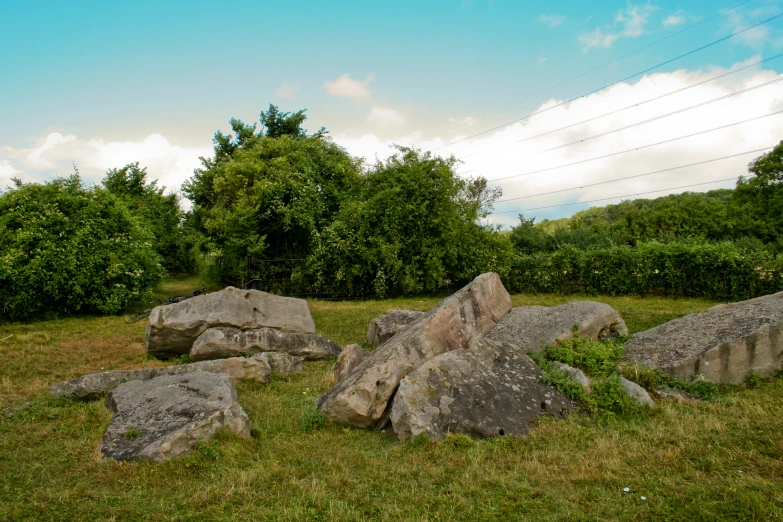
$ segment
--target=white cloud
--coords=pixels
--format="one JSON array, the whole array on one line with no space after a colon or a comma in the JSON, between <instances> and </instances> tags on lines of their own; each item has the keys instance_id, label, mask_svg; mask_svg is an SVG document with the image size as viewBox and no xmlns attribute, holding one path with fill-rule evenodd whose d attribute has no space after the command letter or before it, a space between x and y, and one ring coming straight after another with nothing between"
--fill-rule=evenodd
<instances>
[{"instance_id":1,"label":"white cloud","mask_svg":"<svg viewBox=\"0 0 783 522\"><path fill-rule=\"evenodd\" d=\"M347 98L362 102L372 102L372 95L369 86L370 82L374 80L374 76L370 75L366 77L365 81L361 82L352 78L350 74L343 74L334 81L324 81L324 87L327 93L332 96Z\"/></svg>"},{"instance_id":2,"label":"white cloud","mask_svg":"<svg viewBox=\"0 0 783 522\"><path fill-rule=\"evenodd\" d=\"M777 73L754 68L716 82L711 82L669 97L562 131L520 142L545 132L616 110L691 85L719 74L725 70L695 71L684 70L645 76L634 84L623 83L489 134L446 146L473 133L454 129L462 135L453 136L445 133L416 142L415 146L444 156L453 154L465 162L458 169L466 175L481 175L491 180L602 156L705 130L783 109L783 82L697 109L580 144L545 153L540 152L722 96L779 77ZM783 136L783 114L658 146L572 166L496 182L504 191L503 199L532 195L636 175L775 145ZM496 210L518 210L632 194L738 177L747 173L747 164L761 152L699 166L565 192L496 204ZM359 137L336 135L334 140L354 154L367 158L384 158L393 153L391 143L409 144L421 135L401 136L393 140L380 139L372 133ZM589 205L588 204L524 212L527 217L554 218L569 215ZM685 189L670 190L640 197L651 198L685 190L702 191L734 186L734 181ZM510 225L517 221L516 213L491 215L492 222ZM562 103L554 99L542 104L539 110ZM601 205L616 203L618 199L592 204Z\"/></svg>"},{"instance_id":3,"label":"white cloud","mask_svg":"<svg viewBox=\"0 0 783 522\"><path fill-rule=\"evenodd\" d=\"M276 96L287 99L293 99L297 92L301 89L297 83L291 84L285 83L279 87L276 92Z\"/></svg>"},{"instance_id":4,"label":"white cloud","mask_svg":"<svg viewBox=\"0 0 783 522\"><path fill-rule=\"evenodd\" d=\"M543 14L538 17L538 22L543 24L551 28L554 28L562 25L566 18L564 15L556 14L551 14L549 15Z\"/></svg>"},{"instance_id":5,"label":"white cloud","mask_svg":"<svg viewBox=\"0 0 783 522\"><path fill-rule=\"evenodd\" d=\"M675 14L671 14L662 21L663 26L668 28L669 27L673 27L682 24L685 20L684 16Z\"/></svg>"},{"instance_id":6,"label":"white cloud","mask_svg":"<svg viewBox=\"0 0 783 522\"><path fill-rule=\"evenodd\" d=\"M595 47L607 48L620 38L624 37L631 38L638 37L644 34L646 25L650 16L656 9L652 4L648 3L643 5L630 5L625 10L621 10L616 14L614 22L623 26L619 28L614 27L605 29L597 28L591 32L579 34L578 39L584 53Z\"/></svg>"},{"instance_id":7,"label":"white cloud","mask_svg":"<svg viewBox=\"0 0 783 522\"><path fill-rule=\"evenodd\" d=\"M448 120L449 124L453 126L465 126L469 128L477 125L479 121L478 119L472 116L468 116L463 118L456 118L450 117Z\"/></svg>"},{"instance_id":8,"label":"white cloud","mask_svg":"<svg viewBox=\"0 0 783 522\"><path fill-rule=\"evenodd\" d=\"M26 181L43 181L71 174L75 164L86 183L99 183L108 169L121 167L129 163L138 161L142 167L147 167L149 179L158 179L160 186L165 186L171 191L178 191L182 183L192 175L194 169L200 167L199 156L211 156L214 150L206 144L201 148L184 147L173 144L160 134L152 134L142 141L106 142L98 138L82 139L74 135L64 135L58 132L52 132L38 140L36 145L28 149L17 149L6 147L0 149L0 187L8 186L11 177L17 175Z\"/></svg>"},{"instance_id":9,"label":"white cloud","mask_svg":"<svg viewBox=\"0 0 783 522\"><path fill-rule=\"evenodd\" d=\"M590 33L583 33L578 36L583 52L586 52L591 49L597 47L604 48L608 48L621 36L618 34L605 34L599 27Z\"/></svg>"},{"instance_id":10,"label":"white cloud","mask_svg":"<svg viewBox=\"0 0 783 522\"><path fill-rule=\"evenodd\" d=\"M388 107L383 107L374 105L367 117L367 121L372 124L381 127L400 127L405 123L406 119L404 115L398 110Z\"/></svg>"}]
</instances>

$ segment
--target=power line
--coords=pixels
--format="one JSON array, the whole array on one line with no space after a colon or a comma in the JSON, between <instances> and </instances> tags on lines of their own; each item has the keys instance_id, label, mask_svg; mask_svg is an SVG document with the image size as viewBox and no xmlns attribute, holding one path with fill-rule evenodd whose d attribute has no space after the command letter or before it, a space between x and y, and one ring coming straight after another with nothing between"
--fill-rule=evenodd
<instances>
[{"instance_id":1,"label":"power line","mask_svg":"<svg viewBox=\"0 0 783 522\"><path fill-rule=\"evenodd\" d=\"M600 156L569 163L528 172L494 179L487 181L492 182L503 181L509 179L531 175L567 167L573 166L611 157L648 148L711 132L771 116L779 114L783 111L778 111L772 113L741 121L683 136L637 147Z\"/></svg>"},{"instance_id":2,"label":"power line","mask_svg":"<svg viewBox=\"0 0 783 522\"><path fill-rule=\"evenodd\" d=\"M729 76L783 56L783 53L758 61L748 65L713 77L691 85L627 106L623 108L555 129L530 137L518 140L519 143L531 140L587 123L612 115L670 96L725 77Z\"/></svg>"},{"instance_id":3,"label":"power line","mask_svg":"<svg viewBox=\"0 0 783 522\"><path fill-rule=\"evenodd\" d=\"M673 58L609 84L579 96L525 116L502 124L492 128L449 143L439 148L443 148L451 146L484 134L488 133L529 118L533 116L539 115L572 102L576 100L590 95L635 77L641 75L695 53L728 40L783 16L783 12L779 14L769 18L726 36Z\"/></svg>"},{"instance_id":4,"label":"power line","mask_svg":"<svg viewBox=\"0 0 783 522\"><path fill-rule=\"evenodd\" d=\"M746 0L730 8L726 9L672 34L617 58L580 74L567 79L561 82L531 94L519 100L493 110L480 114L479 117L497 112L527 100L533 97L544 93L601 69L642 51L680 34L696 27L750 2L750 0ZM413 144L432 136L437 133L450 130L470 122L475 121L478 117L472 117L460 122L415 140L410 143Z\"/></svg>"},{"instance_id":5,"label":"power line","mask_svg":"<svg viewBox=\"0 0 783 522\"><path fill-rule=\"evenodd\" d=\"M698 166L724 160L761 152L772 149L774 147L767 147L721 157L659 170L646 173L589 184L584 185L525 196L504 199L496 201L499 203L524 199L528 199L541 196L554 194L591 187L606 184L638 178L656 174L678 170L695 166Z\"/></svg>"},{"instance_id":6,"label":"power line","mask_svg":"<svg viewBox=\"0 0 783 522\"><path fill-rule=\"evenodd\" d=\"M779 78L748 88L704 102L668 113L662 115L616 129L571 142L541 151L541 153L550 152L595 139L626 130L682 113L733 97L742 94L776 83L783 81L783 75Z\"/></svg>"},{"instance_id":7,"label":"power line","mask_svg":"<svg viewBox=\"0 0 783 522\"><path fill-rule=\"evenodd\" d=\"M737 179L736 177L732 177L719 180L682 186L662 189L652 191L640 192L624 195L570 203L525 209L521 209L510 211L501 211L491 212L490 215L508 213L518 213L544 209L554 208L591 203L596 202L629 197L680 189L725 182Z\"/></svg>"}]
</instances>

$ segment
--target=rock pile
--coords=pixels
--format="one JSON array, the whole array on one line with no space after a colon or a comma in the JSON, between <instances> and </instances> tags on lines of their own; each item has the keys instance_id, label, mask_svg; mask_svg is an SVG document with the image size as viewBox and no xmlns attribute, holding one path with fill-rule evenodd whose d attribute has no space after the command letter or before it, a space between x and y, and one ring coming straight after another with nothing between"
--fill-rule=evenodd
<instances>
[{"instance_id":1,"label":"rock pile","mask_svg":"<svg viewBox=\"0 0 783 522\"><path fill-rule=\"evenodd\" d=\"M218 429L226 429L245 437L249 437L249 420L236 400L235 380L250 380L267 384L273 374L284 375L301 372L305 361L340 355L340 349L333 342L315 335L315 326L306 301L272 295L252 290L244 291L229 287L223 291L193 298L176 304L154 308L146 332L147 352L156 355L189 354L194 363L133 370L119 370L87 375L52 385L52 396L91 401L107 394L107 403L115 414L104 437L103 454L119 460L149 459L159 462L186 452L200 441L209 440Z\"/></svg>"},{"instance_id":2,"label":"rock pile","mask_svg":"<svg viewBox=\"0 0 783 522\"><path fill-rule=\"evenodd\" d=\"M533 422L541 415L564 417L572 408L570 401L553 387L545 383L539 367L526 355L562 339L571 339L577 331L580 336L600 340L627 334L627 328L620 314L608 305L589 301L580 301L556 307L523 307L511 309L509 297L497 274L484 274L428 312L420 315L392 311L372 321L368 329L368 340L381 345L373 352L367 352L357 345L347 346L336 363L334 374L337 385L317 401L321 412L333 421L361 427L382 427L391 422L394 433L402 439L423 435L440 439L448 433L461 433L476 437L525 434ZM563 370L590 392L590 381L581 370L561 365Z\"/></svg>"},{"instance_id":3,"label":"rock pile","mask_svg":"<svg viewBox=\"0 0 783 522\"><path fill-rule=\"evenodd\" d=\"M315 325L305 300L279 296L255 290L241 290L231 286L221 291L199 296L174 304L155 307L150 315L145 337L147 353L158 356L188 354L199 337L206 334L199 345L202 349L194 356L201 360L249 354L262 351L275 351L304 356L308 359L324 358L326 352L333 356L339 355L339 348L330 341L316 337ZM314 346L310 350L303 348L303 344Z\"/></svg>"},{"instance_id":4,"label":"rock pile","mask_svg":"<svg viewBox=\"0 0 783 522\"><path fill-rule=\"evenodd\" d=\"M480 337L496 325L511 307L510 297L496 273L487 273L479 276L471 283L440 303L405 330L391 338L358 364L354 370L318 401L319 410L330 420L361 427L371 427L381 419L401 379L430 359L448 351L465 348L472 338Z\"/></svg>"}]
</instances>

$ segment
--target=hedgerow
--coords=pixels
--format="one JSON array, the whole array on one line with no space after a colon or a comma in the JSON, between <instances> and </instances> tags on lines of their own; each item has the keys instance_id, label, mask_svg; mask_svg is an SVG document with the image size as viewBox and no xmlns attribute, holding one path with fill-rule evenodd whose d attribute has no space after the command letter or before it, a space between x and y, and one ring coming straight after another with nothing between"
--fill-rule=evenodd
<instances>
[{"instance_id":1,"label":"hedgerow","mask_svg":"<svg viewBox=\"0 0 783 522\"><path fill-rule=\"evenodd\" d=\"M743 251L730 243L669 243L647 242L634 247L620 246L598 249L583 249L567 246L549 254L516 255L507 283L509 291L541 293L623 295L658 293L671 296L698 297L732 300L743 300L783 290L783 256L762 258Z\"/></svg>"}]
</instances>

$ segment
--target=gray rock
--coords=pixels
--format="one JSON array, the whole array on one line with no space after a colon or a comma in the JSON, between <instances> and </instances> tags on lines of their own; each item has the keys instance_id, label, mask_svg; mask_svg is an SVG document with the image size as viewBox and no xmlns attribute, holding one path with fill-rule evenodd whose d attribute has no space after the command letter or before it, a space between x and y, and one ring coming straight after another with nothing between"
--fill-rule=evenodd
<instances>
[{"instance_id":1,"label":"gray rock","mask_svg":"<svg viewBox=\"0 0 783 522\"><path fill-rule=\"evenodd\" d=\"M107 399L107 404L114 413L103 439L102 453L107 457L118 460L148 459L157 462L162 462L182 454L198 445L200 441L209 441L218 430L224 429L246 438L250 438L250 427L248 417L236 400L236 391L233 378L228 375L205 372L194 372L178 375L168 375L145 381L129 381L112 390Z\"/></svg>"},{"instance_id":2,"label":"gray rock","mask_svg":"<svg viewBox=\"0 0 783 522\"><path fill-rule=\"evenodd\" d=\"M609 305L591 301L576 301L553 307L533 306L513 308L487 336L489 339L502 341L517 345L526 353L537 351L546 346L554 345L557 339L568 340L573 338L576 324L580 337L598 340L618 337L627 334L628 330L620 314Z\"/></svg>"},{"instance_id":3,"label":"gray rock","mask_svg":"<svg viewBox=\"0 0 783 522\"><path fill-rule=\"evenodd\" d=\"M271 374L270 364L266 361L243 358L231 358L221 360L200 362L188 364L131 370L118 370L86 375L73 380L56 383L50 390L53 397L63 397L78 400L93 400L102 396L123 383L138 380L144 381L167 375L176 375L199 371L226 374L237 380L251 380L263 383L269 382Z\"/></svg>"},{"instance_id":4,"label":"gray rock","mask_svg":"<svg viewBox=\"0 0 783 522\"><path fill-rule=\"evenodd\" d=\"M555 367L568 374L571 379L580 384L585 394L588 394L592 392L590 380L582 370L578 369L554 360L553 364Z\"/></svg>"},{"instance_id":5,"label":"gray rock","mask_svg":"<svg viewBox=\"0 0 783 522\"><path fill-rule=\"evenodd\" d=\"M496 273L487 273L476 277L474 281L443 301L408 328L396 335L373 352L346 377L318 400L318 408L329 420L361 427L370 427L381 419L401 379L430 359L442 353L465 348L472 339L484 335L507 313L511 306L510 297Z\"/></svg>"},{"instance_id":6,"label":"gray rock","mask_svg":"<svg viewBox=\"0 0 783 522\"><path fill-rule=\"evenodd\" d=\"M336 383L342 380L348 375L365 359L372 353L367 351L357 344L350 344L345 346L336 361L332 372Z\"/></svg>"},{"instance_id":7,"label":"gray rock","mask_svg":"<svg viewBox=\"0 0 783 522\"><path fill-rule=\"evenodd\" d=\"M295 356L302 356L307 360L319 360L340 355L340 349L336 344L313 333L302 333L288 332L270 328L266 328L244 331L231 327L217 327L207 330L197 338L189 352L190 359L194 361L251 355L262 352L275 352L284 353Z\"/></svg>"},{"instance_id":8,"label":"gray rock","mask_svg":"<svg viewBox=\"0 0 783 522\"><path fill-rule=\"evenodd\" d=\"M402 379L392 405L391 420L395 433L402 439L411 439L421 434L441 440L447 433L459 433L475 437L515 436L526 434L534 421L541 415L566 417L571 408L570 401L553 387L545 384L538 366L527 356L511 344L483 339L472 340L467 350L458 350L442 354L428 361Z\"/></svg>"},{"instance_id":9,"label":"gray rock","mask_svg":"<svg viewBox=\"0 0 783 522\"><path fill-rule=\"evenodd\" d=\"M773 375L781 366L783 359L783 292L737 303L715 306L701 313L692 314L669 322L647 331L635 334L625 346L625 359L655 368L684 381L688 381L701 374L706 380L720 384L743 384L752 372L764 377Z\"/></svg>"},{"instance_id":10,"label":"gray rock","mask_svg":"<svg viewBox=\"0 0 783 522\"><path fill-rule=\"evenodd\" d=\"M638 384L621 377L620 378L621 384L626 393L634 399L640 404L644 406L648 406L655 409L655 404L646 390Z\"/></svg>"},{"instance_id":11,"label":"gray rock","mask_svg":"<svg viewBox=\"0 0 783 522\"><path fill-rule=\"evenodd\" d=\"M289 332L315 334L315 325L305 300L288 297L283 297L254 290L242 290L229 287L221 291L191 298L179 303L155 307L149 317L145 340L148 353L156 355L175 355L188 353L194 341L207 329L220 326L229 326L244 330L264 328L273 328Z\"/></svg>"},{"instance_id":12,"label":"gray rock","mask_svg":"<svg viewBox=\"0 0 783 522\"><path fill-rule=\"evenodd\" d=\"M294 356L287 354L275 352L263 352L253 356L253 360L262 360L268 362L274 374L283 375L287 375L301 373L303 369L303 363L306 357L298 356Z\"/></svg>"},{"instance_id":13,"label":"gray rock","mask_svg":"<svg viewBox=\"0 0 783 522\"><path fill-rule=\"evenodd\" d=\"M405 310L391 310L380 316L373 319L368 326L367 338L369 342L375 346L379 346L398 333L409 327L414 322L424 316L425 312Z\"/></svg>"},{"instance_id":14,"label":"gray rock","mask_svg":"<svg viewBox=\"0 0 783 522\"><path fill-rule=\"evenodd\" d=\"M684 392L673 388L660 387L650 389L650 394L657 399L667 399L686 404L695 404L699 401L694 397Z\"/></svg>"}]
</instances>

